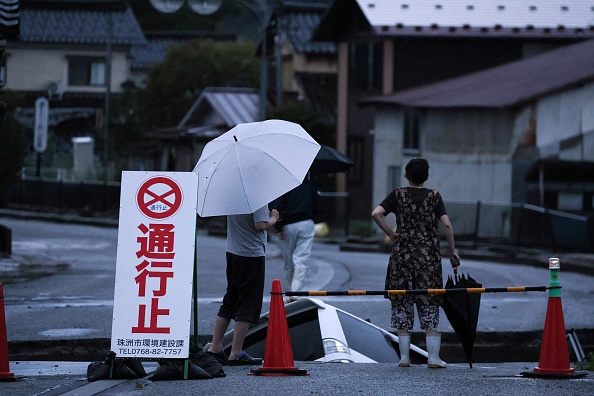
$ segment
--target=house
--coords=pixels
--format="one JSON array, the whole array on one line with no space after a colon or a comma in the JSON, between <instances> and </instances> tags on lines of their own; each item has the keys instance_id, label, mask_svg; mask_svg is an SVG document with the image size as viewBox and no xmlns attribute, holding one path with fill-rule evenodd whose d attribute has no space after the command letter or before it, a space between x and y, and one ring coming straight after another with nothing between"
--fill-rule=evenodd
<instances>
[{"instance_id":1,"label":"house","mask_svg":"<svg viewBox=\"0 0 594 396\"><path fill-rule=\"evenodd\" d=\"M0 3L0 88L6 84L5 54L7 39L17 37L19 33L19 0L1 0Z\"/></svg>"},{"instance_id":2,"label":"house","mask_svg":"<svg viewBox=\"0 0 594 396\"><path fill-rule=\"evenodd\" d=\"M387 95L366 98L359 103L363 106L375 108L374 135L373 200L379 203L391 188L405 184L402 175L405 164L417 153L405 153L402 134L394 131L406 131L406 114L413 112L417 117L415 134L419 136L419 153L430 161L431 169L427 187L436 188L450 201L478 201L508 205L514 202L525 202L549 208L584 214L593 213L594 181L593 164L594 152L594 39L593 39L471 74ZM498 221L510 221L508 217L500 217ZM505 224L493 224L496 229Z\"/></svg>"},{"instance_id":3,"label":"house","mask_svg":"<svg viewBox=\"0 0 594 396\"><path fill-rule=\"evenodd\" d=\"M268 35L275 37L274 42L273 58L270 63L276 76L271 82L274 89L277 93L275 103L278 107L283 104L283 99L304 100L316 111L325 116L328 121L334 122L336 118L336 73L337 69L335 44L330 41L320 41L312 40L312 36L322 17L329 7L329 1L322 1L310 2L285 0L275 12L268 27ZM280 69L275 66L281 65Z\"/></svg>"},{"instance_id":4,"label":"house","mask_svg":"<svg viewBox=\"0 0 594 396\"><path fill-rule=\"evenodd\" d=\"M146 133L147 138L155 141L152 170L171 171L191 171L196 164L206 143L222 134L240 123L259 121L259 94L256 90L248 88L209 87L204 89L177 126L168 128L159 128Z\"/></svg>"},{"instance_id":5,"label":"house","mask_svg":"<svg viewBox=\"0 0 594 396\"><path fill-rule=\"evenodd\" d=\"M404 108L402 121L396 117L386 125L377 124L388 120L375 115L377 111L384 111L385 105L358 106L365 98L387 95L465 75L534 56L567 45L577 43L594 37L592 21L594 10L591 4L578 0L569 0L561 2L536 2L524 0L472 0L464 2L450 0L437 2L432 0L399 1L389 0L341 0L334 2L322 19L313 36L314 40L334 41L338 49L337 118L337 147L355 161L355 168L348 173L348 180L339 180L339 191L349 192L352 217L369 220L370 210L388 190L402 183L402 165L405 158L427 154L426 147L427 137L417 134L420 115L417 108ZM498 187L499 183L492 179L495 174L485 173L483 177L485 188L497 190L488 196L505 198L506 203L512 199L512 186ZM508 150L504 140L511 138L510 128L506 128L508 135L498 136L501 141L488 142L495 158ZM463 194L465 178L460 177L450 181L457 185L447 188L460 190L455 196L470 199L482 197L486 193L477 193L476 197ZM444 144L456 141L459 132L457 127L439 140ZM386 164L390 161L395 166L378 168L379 163ZM488 117L503 125L506 119ZM485 84L497 85L499 81L484 81ZM382 140L389 135L389 141L384 145ZM466 124L466 119L460 119L460 125ZM433 91L425 91L430 98Z\"/></svg>"},{"instance_id":6,"label":"house","mask_svg":"<svg viewBox=\"0 0 594 396\"><path fill-rule=\"evenodd\" d=\"M20 10L20 37L10 40L6 56L7 83L4 88L22 93L25 98L25 105L16 116L22 123L32 128L34 121L34 101L42 96L49 99L49 135L54 153L70 151L72 137L89 136L99 141L102 147L108 131L103 120L109 109L108 102L123 92L123 84L131 79L131 65L130 50L133 45L145 43L145 37L127 1L107 1L71 0L49 1L22 0Z\"/></svg>"}]
</instances>

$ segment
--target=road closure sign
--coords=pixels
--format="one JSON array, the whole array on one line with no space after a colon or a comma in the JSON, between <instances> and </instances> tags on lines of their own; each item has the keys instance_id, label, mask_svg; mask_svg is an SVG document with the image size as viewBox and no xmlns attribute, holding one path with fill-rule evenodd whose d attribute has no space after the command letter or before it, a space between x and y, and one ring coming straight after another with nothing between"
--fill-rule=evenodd
<instances>
[{"instance_id":1,"label":"road closure sign","mask_svg":"<svg viewBox=\"0 0 594 396\"><path fill-rule=\"evenodd\" d=\"M196 215L198 175L192 172L139 172L125 171L122 175L118 239L111 346L117 358L187 358L189 354L189 345L196 224Z\"/></svg>"}]
</instances>

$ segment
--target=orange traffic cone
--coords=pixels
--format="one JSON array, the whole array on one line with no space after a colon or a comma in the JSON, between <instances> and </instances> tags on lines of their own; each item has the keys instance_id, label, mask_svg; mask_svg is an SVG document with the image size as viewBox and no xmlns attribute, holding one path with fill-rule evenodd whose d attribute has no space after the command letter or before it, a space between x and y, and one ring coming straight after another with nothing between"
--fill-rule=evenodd
<instances>
[{"instance_id":1,"label":"orange traffic cone","mask_svg":"<svg viewBox=\"0 0 594 396\"><path fill-rule=\"evenodd\" d=\"M274 279L272 285L271 300L263 366L260 369L250 370L250 375L267 376L278 376L289 375L300 376L309 375L306 370L301 370L294 366L294 362L290 337L288 327L280 280Z\"/></svg>"},{"instance_id":2,"label":"orange traffic cone","mask_svg":"<svg viewBox=\"0 0 594 396\"><path fill-rule=\"evenodd\" d=\"M560 284L558 280L558 274L560 266L559 259L552 257L549 261L549 268L551 271L551 280L549 292L549 297L538 367L534 368L533 372L522 373L522 375L532 377L574 378L585 376L585 372L576 372L575 369L570 367L568 347L561 299L561 291Z\"/></svg>"},{"instance_id":3,"label":"orange traffic cone","mask_svg":"<svg viewBox=\"0 0 594 396\"><path fill-rule=\"evenodd\" d=\"M9 365L9 361L7 339L7 335L4 304L4 300L3 287L1 282L0 284L0 381L16 381L19 379L13 375L15 373L10 372Z\"/></svg>"}]
</instances>

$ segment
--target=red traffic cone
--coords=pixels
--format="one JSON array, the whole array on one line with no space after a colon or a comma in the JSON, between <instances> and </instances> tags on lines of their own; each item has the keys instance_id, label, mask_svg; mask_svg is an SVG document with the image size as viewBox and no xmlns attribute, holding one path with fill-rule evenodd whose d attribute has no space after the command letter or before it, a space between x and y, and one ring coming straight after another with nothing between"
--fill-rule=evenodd
<instances>
[{"instance_id":1,"label":"red traffic cone","mask_svg":"<svg viewBox=\"0 0 594 396\"><path fill-rule=\"evenodd\" d=\"M250 370L250 375L267 376L278 376L289 375L300 376L309 375L306 370L301 370L294 366L294 362L290 337L288 327L280 280L274 279L272 285L271 300L263 366L260 369Z\"/></svg>"},{"instance_id":2,"label":"red traffic cone","mask_svg":"<svg viewBox=\"0 0 594 396\"><path fill-rule=\"evenodd\" d=\"M551 270L551 279L548 303L545 322L538 367L535 367L532 373L526 372L522 374L523 376L549 378L573 378L585 376L585 372L576 372L575 369L570 367L568 347L561 298L561 291L560 284L558 280L558 274L560 266L559 259L553 258L549 260L549 267Z\"/></svg>"},{"instance_id":3,"label":"red traffic cone","mask_svg":"<svg viewBox=\"0 0 594 396\"><path fill-rule=\"evenodd\" d=\"M4 304L4 300L3 287L1 282L0 284L0 381L16 381L19 379L13 375L15 373L10 372L9 365L9 361L7 339L7 335Z\"/></svg>"},{"instance_id":4,"label":"red traffic cone","mask_svg":"<svg viewBox=\"0 0 594 396\"><path fill-rule=\"evenodd\" d=\"M576 373L574 369L570 367L568 349L561 298L553 297L549 297L542 342L538 367L533 368L535 373L546 374L564 375Z\"/></svg>"}]
</instances>

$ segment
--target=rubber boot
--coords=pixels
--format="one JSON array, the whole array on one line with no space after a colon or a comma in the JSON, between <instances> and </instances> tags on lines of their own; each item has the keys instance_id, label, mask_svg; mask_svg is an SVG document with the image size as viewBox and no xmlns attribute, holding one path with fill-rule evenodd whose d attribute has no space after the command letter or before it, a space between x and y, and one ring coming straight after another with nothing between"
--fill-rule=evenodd
<instances>
[{"instance_id":1,"label":"rubber boot","mask_svg":"<svg viewBox=\"0 0 594 396\"><path fill-rule=\"evenodd\" d=\"M399 345L400 355L399 367L410 367L410 359L409 354L410 350L411 336L409 335L399 335L398 338Z\"/></svg>"},{"instance_id":2,"label":"rubber boot","mask_svg":"<svg viewBox=\"0 0 594 396\"><path fill-rule=\"evenodd\" d=\"M440 359L439 355L441 342L441 334L435 336L431 336L427 335L426 340L428 356L428 368L446 368L446 363Z\"/></svg>"}]
</instances>

